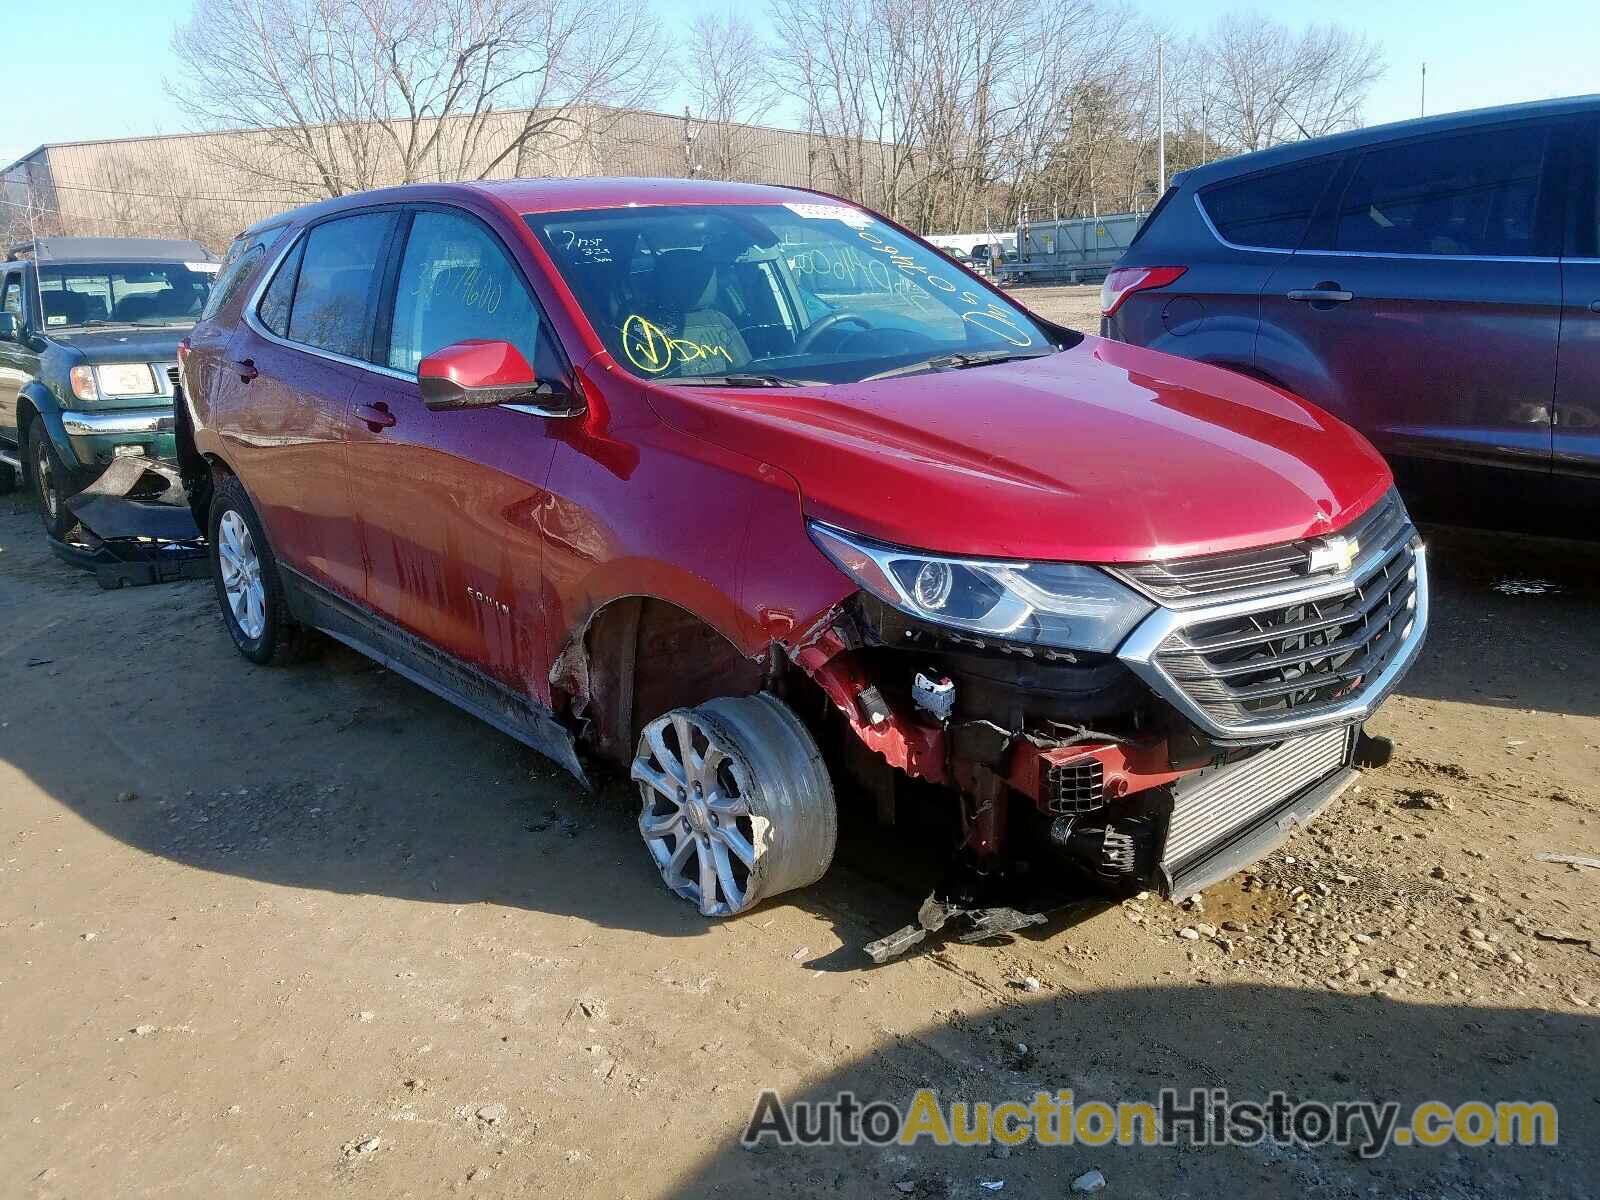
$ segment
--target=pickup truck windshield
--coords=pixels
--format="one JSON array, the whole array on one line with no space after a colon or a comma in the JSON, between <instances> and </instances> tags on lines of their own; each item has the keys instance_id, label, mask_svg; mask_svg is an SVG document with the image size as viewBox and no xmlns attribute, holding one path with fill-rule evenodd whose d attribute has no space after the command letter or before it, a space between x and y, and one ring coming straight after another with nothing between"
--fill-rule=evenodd
<instances>
[{"instance_id":1,"label":"pickup truck windshield","mask_svg":"<svg viewBox=\"0 0 1600 1200\"><path fill-rule=\"evenodd\" d=\"M759 376L768 382L854 382L928 361L932 370L956 354L964 364L1049 353L1058 348L1026 312L980 284L924 244L843 203L666 206L525 215L597 332L621 365L641 378L732 383Z\"/></svg>"},{"instance_id":2,"label":"pickup truck windshield","mask_svg":"<svg viewBox=\"0 0 1600 1200\"><path fill-rule=\"evenodd\" d=\"M194 324L216 277L216 263L157 263L81 263L40 266L38 274L45 329L51 330L110 325L164 326Z\"/></svg>"}]
</instances>

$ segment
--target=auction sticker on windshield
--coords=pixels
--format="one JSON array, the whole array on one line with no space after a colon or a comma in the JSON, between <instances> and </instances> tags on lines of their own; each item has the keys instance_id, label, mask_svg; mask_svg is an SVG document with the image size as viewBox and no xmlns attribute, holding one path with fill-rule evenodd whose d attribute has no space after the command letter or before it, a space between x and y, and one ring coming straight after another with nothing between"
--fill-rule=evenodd
<instances>
[{"instance_id":1,"label":"auction sticker on windshield","mask_svg":"<svg viewBox=\"0 0 1600 1200\"><path fill-rule=\"evenodd\" d=\"M865 213L845 205L837 205L813 203L787 203L783 206L801 218L819 220L836 220L853 227L864 228L872 223L872 218Z\"/></svg>"}]
</instances>

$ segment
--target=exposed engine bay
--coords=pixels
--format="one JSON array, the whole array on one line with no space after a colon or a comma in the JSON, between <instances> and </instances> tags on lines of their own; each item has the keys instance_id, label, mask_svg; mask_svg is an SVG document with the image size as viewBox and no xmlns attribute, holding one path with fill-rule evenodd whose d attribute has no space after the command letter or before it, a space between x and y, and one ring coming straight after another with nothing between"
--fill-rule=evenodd
<instances>
[{"instance_id":1,"label":"exposed engine bay","mask_svg":"<svg viewBox=\"0 0 1600 1200\"><path fill-rule=\"evenodd\" d=\"M1172 898L1184 898L1260 856L1326 805L1354 778L1352 767L1386 760L1390 747L1348 722L1277 742L1219 740L1195 726L1113 655L1015 645L920 621L863 592L852 598L803 641L795 660L826 690L845 721L886 766L959 794L960 837L946 874L909 925L865 947L880 963L935 935L979 942L1042 923L1051 910L1150 889ZM847 756L856 780L881 793L895 789L857 756Z\"/></svg>"}]
</instances>

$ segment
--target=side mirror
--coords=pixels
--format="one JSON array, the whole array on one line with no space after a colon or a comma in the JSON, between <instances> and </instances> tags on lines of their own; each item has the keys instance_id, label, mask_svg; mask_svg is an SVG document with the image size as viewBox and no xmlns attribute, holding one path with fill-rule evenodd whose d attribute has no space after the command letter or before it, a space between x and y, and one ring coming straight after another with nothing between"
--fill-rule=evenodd
<instances>
[{"instance_id":1,"label":"side mirror","mask_svg":"<svg viewBox=\"0 0 1600 1200\"><path fill-rule=\"evenodd\" d=\"M15 313L0 313L0 341L9 342L16 342L20 340L21 332L20 322Z\"/></svg>"},{"instance_id":2,"label":"side mirror","mask_svg":"<svg viewBox=\"0 0 1600 1200\"><path fill-rule=\"evenodd\" d=\"M584 410L580 401L564 383L540 380L519 350L508 342L472 339L446 346L423 358L418 367L419 386L425 407L437 411L490 407L507 404L524 406L544 416L557 417L576 415Z\"/></svg>"}]
</instances>

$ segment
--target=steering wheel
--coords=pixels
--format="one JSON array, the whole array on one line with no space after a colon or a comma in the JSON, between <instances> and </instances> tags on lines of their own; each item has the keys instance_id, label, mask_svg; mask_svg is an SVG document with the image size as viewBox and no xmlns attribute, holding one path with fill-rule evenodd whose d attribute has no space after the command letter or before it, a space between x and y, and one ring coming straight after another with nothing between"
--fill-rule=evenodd
<instances>
[{"instance_id":1,"label":"steering wheel","mask_svg":"<svg viewBox=\"0 0 1600 1200\"><path fill-rule=\"evenodd\" d=\"M853 322L865 329L872 328L870 322L860 315L848 312L836 312L822 318L809 327L795 342L793 353L798 354L810 351L822 334L846 322Z\"/></svg>"}]
</instances>

